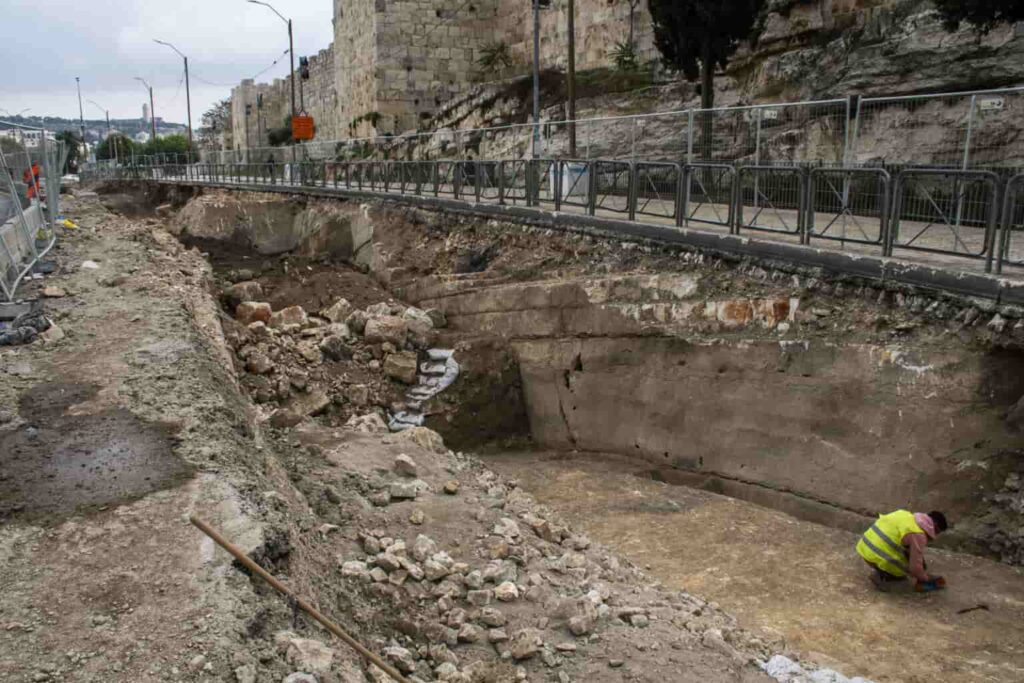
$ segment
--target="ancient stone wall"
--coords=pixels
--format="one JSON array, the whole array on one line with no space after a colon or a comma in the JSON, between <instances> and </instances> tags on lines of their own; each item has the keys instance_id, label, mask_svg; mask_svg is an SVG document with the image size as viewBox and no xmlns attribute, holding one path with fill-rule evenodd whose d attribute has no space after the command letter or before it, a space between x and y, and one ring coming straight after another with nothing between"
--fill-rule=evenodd
<instances>
[{"instance_id":1,"label":"ancient stone wall","mask_svg":"<svg viewBox=\"0 0 1024 683\"><path fill-rule=\"evenodd\" d=\"M256 83L251 79L246 79L238 86L232 89L231 100L233 149L237 151L252 148L269 146L269 131L288 126L291 112L291 78L287 77L268 83ZM335 74L335 59L332 45L309 58L309 79L304 81L298 76L299 65L296 59L296 109L301 110L303 102L307 113L315 118L318 139L336 139L340 136L339 129L337 82ZM250 105L250 115L246 117L246 105Z\"/></svg>"},{"instance_id":2,"label":"ancient stone wall","mask_svg":"<svg viewBox=\"0 0 1024 683\"><path fill-rule=\"evenodd\" d=\"M489 125L507 122L507 111L491 111L509 82L500 78L529 73L532 51L532 12L530 4L483 0L455 7L441 0L334 0L336 50L325 50L312 59L311 80L305 83L307 108L318 120L318 140L407 132L421 127ZM1002 26L981 37L968 28L949 34L929 0L769 0L756 28L757 38L740 45L725 71L716 78L716 106L866 95L938 92L1000 86L1024 82L1024 26ZM577 69L584 70L611 65L614 44L628 40L630 20L629 0L576 0ZM611 116L624 110L659 111L698 106L699 96L695 85L675 83L655 91L623 97L593 97L580 103L580 116ZM255 103L255 93L266 87L264 115L271 125L250 123L250 139L261 139L287 113L288 81L284 80L265 86L240 86L239 103L233 107L235 148L245 147L244 102ZM566 0L555 0L541 15L541 60L544 67L564 68L566 60ZM633 16L634 42L642 61L657 60L646 0L641 0ZM478 64L485 48L505 42L514 62L509 69L486 71ZM434 115L478 91L482 83L496 80L479 99L479 111L439 120ZM935 150L920 161L934 164L960 152L937 138L944 133L937 129L924 135ZM595 148L615 147L599 140L604 131L585 129ZM856 150L859 161L880 158L877 149ZM986 148L1001 149L1004 135L983 142ZM561 105L557 98L548 97L543 106ZM898 106L879 115L903 115Z\"/></svg>"},{"instance_id":3,"label":"ancient stone wall","mask_svg":"<svg viewBox=\"0 0 1024 683\"><path fill-rule=\"evenodd\" d=\"M443 103L466 88L473 81L481 49L493 41L498 3L486 1L471 3L453 11L451 3L444 0L388 0L386 10L377 14L377 66L376 73L377 111L383 116L382 129L393 132L403 132L416 128Z\"/></svg>"},{"instance_id":4,"label":"ancient stone wall","mask_svg":"<svg viewBox=\"0 0 1024 683\"><path fill-rule=\"evenodd\" d=\"M376 110L377 105L375 84L377 77L377 23L376 0L335 0L335 74L337 91L339 95L338 118L341 137L357 137L367 134L372 127L369 121L356 121Z\"/></svg>"},{"instance_id":5,"label":"ancient stone wall","mask_svg":"<svg viewBox=\"0 0 1024 683\"><path fill-rule=\"evenodd\" d=\"M630 9L628 0L575 0L576 67L580 70L612 66L612 50L617 43L629 41ZM528 71L532 63L533 37L533 23L531 3L500 3L501 7L496 40L508 43L521 74ZM542 68L565 68L567 61L567 0L553 0L550 8L541 11L540 49ZM640 0L633 17L634 45L641 62L659 59L655 48L647 0Z\"/></svg>"}]
</instances>

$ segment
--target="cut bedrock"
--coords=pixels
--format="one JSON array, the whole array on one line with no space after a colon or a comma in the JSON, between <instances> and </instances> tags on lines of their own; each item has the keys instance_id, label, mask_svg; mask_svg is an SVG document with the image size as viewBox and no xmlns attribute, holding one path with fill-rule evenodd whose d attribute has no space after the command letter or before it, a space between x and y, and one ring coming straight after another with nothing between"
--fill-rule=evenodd
<instances>
[{"instance_id":1,"label":"cut bedrock","mask_svg":"<svg viewBox=\"0 0 1024 683\"><path fill-rule=\"evenodd\" d=\"M843 528L861 528L865 516L896 508L946 509L958 523L951 540L961 547L1020 563L1024 558L1024 519L1019 510L1022 437L1004 418L1024 393L1024 328L1017 318L912 290L886 290L876 283L834 279L823 272L784 272L771 263L729 263L704 255L446 214L324 199L304 204L278 199L295 210L270 230L295 236L296 224L305 225L294 248L316 252L327 244L342 245L334 254L365 265L403 301L444 311L450 324L446 346L462 345L458 354L464 372L447 400L457 402L426 421L458 447L498 440L523 424L516 416L526 414L534 441L545 447L614 452L644 459L664 479L700 485ZM222 235L256 234L250 224L266 196L221 192L182 213L229 204L241 223Z\"/></svg>"}]
</instances>

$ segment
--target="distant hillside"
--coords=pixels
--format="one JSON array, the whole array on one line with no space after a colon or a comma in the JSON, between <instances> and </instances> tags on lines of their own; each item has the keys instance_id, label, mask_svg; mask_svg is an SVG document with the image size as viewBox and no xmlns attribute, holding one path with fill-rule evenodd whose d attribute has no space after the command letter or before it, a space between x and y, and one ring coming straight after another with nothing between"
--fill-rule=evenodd
<instances>
[{"instance_id":1,"label":"distant hillside","mask_svg":"<svg viewBox=\"0 0 1024 683\"><path fill-rule=\"evenodd\" d=\"M26 116L4 117L0 115L0 120L33 127L42 128L56 132L71 130L77 133L81 127L81 122L77 119L69 119L60 117L36 116ZM110 124L112 129L133 137L140 132L150 132L150 123L139 118L133 119L111 119ZM85 119L86 137L89 142L95 142L101 139L107 129L107 123L105 119ZM157 116L157 131L160 135L179 133L186 134L187 127L183 124L167 122ZM4 127L0 122L0 128Z\"/></svg>"}]
</instances>

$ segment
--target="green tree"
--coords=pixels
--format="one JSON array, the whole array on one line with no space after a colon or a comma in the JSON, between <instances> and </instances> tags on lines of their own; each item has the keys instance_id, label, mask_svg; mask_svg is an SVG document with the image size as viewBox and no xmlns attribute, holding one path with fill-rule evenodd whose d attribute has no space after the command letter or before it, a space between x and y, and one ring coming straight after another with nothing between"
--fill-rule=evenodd
<instances>
[{"instance_id":1,"label":"green tree","mask_svg":"<svg viewBox=\"0 0 1024 683\"><path fill-rule=\"evenodd\" d=\"M701 80L702 107L709 110L714 104L713 76L716 67L725 65L741 40L750 34L764 0L649 0L656 45L666 66L683 72L688 80Z\"/></svg>"},{"instance_id":2,"label":"green tree","mask_svg":"<svg viewBox=\"0 0 1024 683\"><path fill-rule=\"evenodd\" d=\"M121 133L112 133L96 147L96 156L98 160L115 159L125 160L130 158L133 150L136 146L135 142L125 135Z\"/></svg>"},{"instance_id":3,"label":"green tree","mask_svg":"<svg viewBox=\"0 0 1024 683\"><path fill-rule=\"evenodd\" d=\"M176 134L163 137L159 137L146 143L143 147L142 154L148 155L159 154L180 154L184 155L188 150L188 141L186 136L182 134Z\"/></svg>"},{"instance_id":4,"label":"green tree","mask_svg":"<svg viewBox=\"0 0 1024 683\"><path fill-rule=\"evenodd\" d=\"M972 25L981 33L986 33L999 24L1024 21L1024 3L1020 0L935 0L935 4L941 15L946 29L950 31L956 31L962 22L966 22Z\"/></svg>"},{"instance_id":5,"label":"green tree","mask_svg":"<svg viewBox=\"0 0 1024 683\"><path fill-rule=\"evenodd\" d=\"M224 133L230 136L232 130L231 109L231 99L225 99L216 103L202 115L201 126L198 131L198 138L200 146L207 149L217 149L219 145L219 134ZM231 149L231 140L227 139L226 144L227 148Z\"/></svg>"},{"instance_id":6,"label":"green tree","mask_svg":"<svg viewBox=\"0 0 1024 683\"><path fill-rule=\"evenodd\" d=\"M82 137L69 129L56 134L55 139L59 142L63 142L68 151L64 167L62 173L78 173L82 149Z\"/></svg>"}]
</instances>

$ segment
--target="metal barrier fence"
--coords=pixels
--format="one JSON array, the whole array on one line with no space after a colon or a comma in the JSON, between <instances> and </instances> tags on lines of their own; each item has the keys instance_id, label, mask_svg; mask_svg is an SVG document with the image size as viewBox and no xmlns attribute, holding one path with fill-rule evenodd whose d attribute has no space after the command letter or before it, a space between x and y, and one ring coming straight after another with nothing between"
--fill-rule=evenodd
<instances>
[{"instance_id":1,"label":"metal barrier fence","mask_svg":"<svg viewBox=\"0 0 1024 683\"><path fill-rule=\"evenodd\" d=\"M993 171L905 168L892 175L883 168L701 163L633 162L607 159L537 160L345 161L305 162L301 164L168 164L158 167L134 167L93 171L94 176L265 186L334 188L392 194L446 197L472 202L528 206L675 226L693 226L806 244L824 240L884 256L924 253L936 255L948 263L981 263L987 272L1024 265L1024 173L1005 180Z\"/></svg>"},{"instance_id":2,"label":"metal barrier fence","mask_svg":"<svg viewBox=\"0 0 1024 683\"><path fill-rule=\"evenodd\" d=\"M576 128L576 159L680 163L740 163L754 166L811 164L832 167L905 167L983 169L1024 167L1024 87L864 99L856 96L815 101L723 107L708 110L694 109L574 120L551 120L469 129L446 128L364 138L316 141L289 146L202 152L202 162L220 164L257 163L274 164L314 162L375 160L414 161L547 158L570 159L569 130ZM136 159L135 165L163 165L167 157L153 162Z\"/></svg>"},{"instance_id":3,"label":"metal barrier fence","mask_svg":"<svg viewBox=\"0 0 1024 683\"><path fill-rule=\"evenodd\" d=\"M53 246L56 239L55 225L59 212L61 172L68 153L63 144L49 138L46 130L0 121L0 129L13 132L0 139L0 294L8 301L14 301L19 285Z\"/></svg>"},{"instance_id":4,"label":"metal barrier fence","mask_svg":"<svg viewBox=\"0 0 1024 683\"><path fill-rule=\"evenodd\" d=\"M1024 210L1024 173L1015 176L1008 181L1006 190L1004 194L1004 204L1001 224L1002 230L997 267L997 272L1002 273L1005 266L1024 268Z\"/></svg>"}]
</instances>

